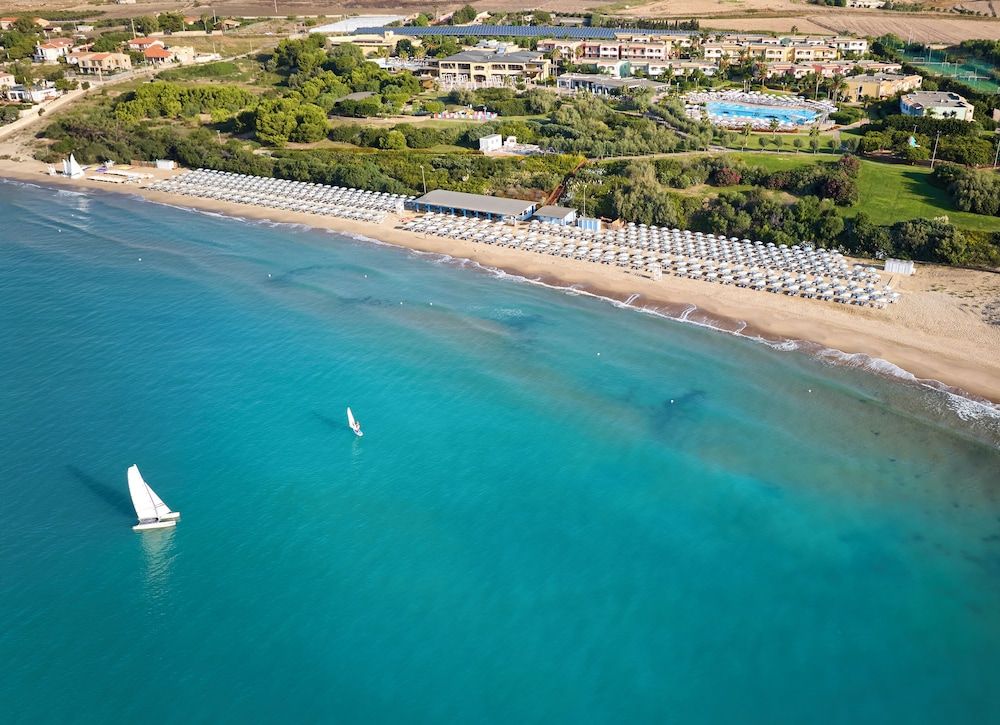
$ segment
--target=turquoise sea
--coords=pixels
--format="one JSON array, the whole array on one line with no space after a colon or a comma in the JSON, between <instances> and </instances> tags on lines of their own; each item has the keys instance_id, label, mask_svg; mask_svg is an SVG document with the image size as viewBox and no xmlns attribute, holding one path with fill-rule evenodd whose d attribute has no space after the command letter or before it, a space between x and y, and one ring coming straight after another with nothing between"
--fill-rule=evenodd
<instances>
[{"instance_id":1,"label":"turquoise sea","mask_svg":"<svg viewBox=\"0 0 1000 725\"><path fill-rule=\"evenodd\" d=\"M5 723L983 723L1000 721L1000 424L994 411L939 391L825 357L788 350L488 273L469 264L287 225L249 223L96 192L78 193L0 182L0 719ZM183 519L174 531L135 534L124 474L132 462ZM344 425L349 403L366 429L359 440Z\"/></svg>"}]
</instances>

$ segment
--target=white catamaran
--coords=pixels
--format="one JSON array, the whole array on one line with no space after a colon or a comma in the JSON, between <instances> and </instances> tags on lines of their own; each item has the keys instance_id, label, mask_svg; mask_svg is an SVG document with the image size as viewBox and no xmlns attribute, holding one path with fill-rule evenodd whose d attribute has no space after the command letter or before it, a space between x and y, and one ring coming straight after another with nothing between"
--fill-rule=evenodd
<instances>
[{"instance_id":1,"label":"white catamaran","mask_svg":"<svg viewBox=\"0 0 1000 725\"><path fill-rule=\"evenodd\" d=\"M354 432L358 437L364 436L362 431L361 427L354 417L350 407L347 407L347 418L349 426Z\"/></svg>"},{"instance_id":2,"label":"white catamaran","mask_svg":"<svg viewBox=\"0 0 1000 725\"><path fill-rule=\"evenodd\" d=\"M180 516L179 512L172 511L157 495L145 481L142 477L137 466L133 465L127 470L127 476L130 495L139 521L137 525L133 526L133 530L138 531L161 528L174 527Z\"/></svg>"}]
</instances>

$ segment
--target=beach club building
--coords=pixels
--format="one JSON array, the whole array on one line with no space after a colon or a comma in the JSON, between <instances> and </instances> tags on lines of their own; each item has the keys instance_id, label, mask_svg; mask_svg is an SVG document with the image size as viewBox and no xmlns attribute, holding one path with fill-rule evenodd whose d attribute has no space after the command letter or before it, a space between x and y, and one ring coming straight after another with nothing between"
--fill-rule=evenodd
<instances>
[{"instance_id":1,"label":"beach club building","mask_svg":"<svg viewBox=\"0 0 1000 725\"><path fill-rule=\"evenodd\" d=\"M577 217L577 210L572 208L552 205L547 205L538 209L534 214L534 218L542 222L564 226L570 226L576 223Z\"/></svg>"},{"instance_id":2,"label":"beach club building","mask_svg":"<svg viewBox=\"0 0 1000 725\"><path fill-rule=\"evenodd\" d=\"M411 202L415 211L449 214L459 216L482 218L501 221L523 221L532 216L537 206L536 202L444 190L431 191Z\"/></svg>"}]
</instances>

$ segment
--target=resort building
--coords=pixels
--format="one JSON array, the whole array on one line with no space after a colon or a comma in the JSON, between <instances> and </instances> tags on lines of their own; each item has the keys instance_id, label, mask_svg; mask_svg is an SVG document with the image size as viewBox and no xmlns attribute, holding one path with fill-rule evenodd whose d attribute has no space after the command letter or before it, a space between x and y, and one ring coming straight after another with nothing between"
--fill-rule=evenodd
<instances>
[{"instance_id":1,"label":"resort building","mask_svg":"<svg viewBox=\"0 0 1000 725\"><path fill-rule=\"evenodd\" d=\"M97 75L104 74L109 74L132 69L131 58L125 53L78 53L69 58L69 62L77 64L80 73Z\"/></svg>"},{"instance_id":2,"label":"resort building","mask_svg":"<svg viewBox=\"0 0 1000 725\"><path fill-rule=\"evenodd\" d=\"M540 208L534 213L534 218L546 223L556 224L562 226L569 226L574 224L577 218L577 210L572 208L552 205L548 205Z\"/></svg>"},{"instance_id":3,"label":"resort building","mask_svg":"<svg viewBox=\"0 0 1000 725\"><path fill-rule=\"evenodd\" d=\"M900 110L902 114L912 116L928 116L938 118L952 118L972 122L975 107L963 97L958 94L950 92L935 92L921 91L901 96L900 101Z\"/></svg>"},{"instance_id":4,"label":"resort building","mask_svg":"<svg viewBox=\"0 0 1000 725\"><path fill-rule=\"evenodd\" d=\"M738 61L743 57L744 50L744 46L736 43L708 43L703 46L703 58L717 63L723 60Z\"/></svg>"},{"instance_id":5,"label":"resort building","mask_svg":"<svg viewBox=\"0 0 1000 725\"><path fill-rule=\"evenodd\" d=\"M582 58L588 60L610 60L627 59L646 60L663 60L674 57L683 49L692 47L694 41L689 37L668 37L643 34L629 34L621 33L612 38L588 40L581 40L550 38L539 40L536 47L539 52L550 53L558 51L561 56L567 58Z\"/></svg>"},{"instance_id":6,"label":"resort building","mask_svg":"<svg viewBox=\"0 0 1000 725\"><path fill-rule=\"evenodd\" d=\"M0 89L4 89L9 88L16 85L15 78L12 74L4 72L0 72Z\"/></svg>"},{"instance_id":7,"label":"resort building","mask_svg":"<svg viewBox=\"0 0 1000 725\"><path fill-rule=\"evenodd\" d=\"M809 75L816 75L827 79L839 76L848 76L852 73L860 72L877 73L898 73L902 68L901 64L870 61L839 60L835 61L804 63L768 63L765 72L765 78L773 78L785 76L797 79L803 78Z\"/></svg>"},{"instance_id":8,"label":"resort building","mask_svg":"<svg viewBox=\"0 0 1000 725\"><path fill-rule=\"evenodd\" d=\"M642 78L617 78L601 74L566 73L557 78L557 88L562 91L567 92L585 91L599 95L614 95L637 89L651 89L655 95L665 90L667 85Z\"/></svg>"},{"instance_id":9,"label":"resort building","mask_svg":"<svg viewBox=\"0 0 1000 725\"><path fill-rule=\"evenodd\" d=\"M819 36L777 36L734 34L725 34L715 41L703 45L703 57L707 60L761 60L768 63L796 63L837 60L846 54L859 55L868 52L868 41L864 39L841 36L831 38Z\"/></svg>"},{"instance_id":10,"label":"resort building","mask_svg":"<svg viewBox=\"0 0 1000 725\"><path fill-rule=\"evenodd\" d=\"M527 81L532 82L546 79L551 76L551 61L541 53L532 51L507 52L506 48L488 49L467 50L437 61L437 69L439 80L446 85L503 86Z\"/></svg>"},{"instance_id":11,"label":"resort building","mask_svg":"<svg viewBox=\"0 0 1000 725\"><path fill-rule=\"evenodd\" d=\"M583 51L584 41L567 39L547 38L538 41L536 48L539 52L548 53L553 53L558 52L559 56L563 58L570 59L579 57L583 55Z\"/></svg>"},{"instance_id":12,"label":"resort building","mask_svg":"<svg viewBox=\"0 0 1000 725\"><path fill-rule=\"evenodd\" d=\"M868 39L843 36L839 36L832 39L826 40L826 43L834 47L843 54L852 54L863 55L869 51L869 44Z\"/></svg>"},{"instance_id":13,"label":"resort building","mask_svg":"<svg viewBox=\"0 0 1000 725\"><path fill-rule=\"evenodd\" d=\"M534 213L537 206L535 202L444 190L434 190L414 200L412 204L416 211L433 212L503 221L522 221L527 219Z\"/></svg>"},{"instance_id":14,"label":"resort building","mask_svg":"<svg viewBox=\"0 0 1000 725\"><path fill-rule=\"evenodd\" d=\"M841 52L836 46L829 45L797 44L795 45L787 46L788 54L785 59L795 63L814 61L836 60L840 57Z\"/></svg>"},{"instance_id":15,"label":"resort building","mask_svg":"<svg viewBox=\"0 0 1000 725\"><path fill-rule=\"evenodd\" d=\"M865 98L878 99L891 97L899 93L920 88L922 83L922 77L918 75L910 75L878 73L853 76L843 79L847 85L847 90L844 94L847 100L856 102Z\"/></svg>"}]
</instances>

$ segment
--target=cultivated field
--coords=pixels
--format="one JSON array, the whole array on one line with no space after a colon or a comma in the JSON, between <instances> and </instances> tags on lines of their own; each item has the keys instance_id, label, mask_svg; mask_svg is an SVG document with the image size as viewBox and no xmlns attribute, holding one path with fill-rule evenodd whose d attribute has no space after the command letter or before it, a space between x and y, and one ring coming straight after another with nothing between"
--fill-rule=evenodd
<instances>
[{"instance_id":1,"label":"cultivated field","mask_svg":"<svg viewBox=\"0 0 1000 725\"><path fill-rule=\"evenodd\" d=\"M440 14L460 7L466 3L462 1L436 3L425 0L347 0L343 2L316 0L278 0L276 13L274 0L214 0L210 2L180 2L168 0L138 0L135 5L102 4L98 6L78 0L11 0L2 4L5 11L33 11L44 17L45 10L77 10L103 13L103 17L127 17L173 11L194 15L214 12L220 16L257 17L315 16L320 15L331 17L347 14L381 13L406 15L437 10ZM489 2L473 2L480 10L521 10L532 7L563 12L582 12L585 8L597 8L611 4L600 0L584 3L574 0L493 0Z\"/></svg>"},{"instance_id":2,"label":"cultivated field","mask_svg":"<svg viewBox=\"0 0 1000 725\"><path fill-rule=\"evenodd\" d=\"M813 7L798 0L656 0L648 3L637 2L627 9L616 10L621 14L642 17L686 17L709 15L726 15L737 16L748 13L787 13L806 12L808 8Z\"/></svg>"},{"instance_id":3,"label":"cultivated field","mask_svg":"<svg viewBox=\"0 0 1000 725\"><path fill-rule=\"evenodd\" d=\"M794 26L799 33L836 34L844 33L875 37L888 33L894 33L902 38L924 43L955 44L969 38L1000 39L1000 20L963 18L953 16L917 15L906 13L878 12L832 12L812 14L760 17L724 17L704 18L701 22L702 27L721 30L790 32Z\"/></svg>"},{"instance_id":4,"label":"cultivated field","mask_svg":"<svg viewBox=\"0 0 1000 725\"><path fill-rule=\"evenodd\" d=\"M889 32L920 42L953 44L969 38L1000 39L1000 20L993 18L973 18L931 13L917 14L882 11L834 10L818 11L818 7L799 0L660 0L625 2L564 0L485 0L474 5L481 10L517 10L532 6L547 10L579 13L592 9L618 14L645 17L701 18L703 27L741 31L790 32L793 27L804 33L847 33L876 36ZM103 17L125 17L171 11L194 15L215 11L218 16L275 17L274 0L216 0L211 3L179 3L174 0L138 0L136 5L92 4L78 0L11 0L4 9L30 11L44 16L46 11L69 9L103 13ZM330 19L345 14L378 13L412 14L436 10L441 13L460 7L463 1L433 3L426 0L348 0L341 2L318 0L278 0L277 17L324 15ZM989 0L966 0L964 6L984 13L992 12Z\"/></svg>"},{"instance_id":5,"label":"cultivated field","mask_svg":"<svg viewBox=\"0 0 1000 725\"><path fill-rule=\"evenodd\" d=\"M700 21L702 28L715 30L752 31L784 33L791 32L794 27L796 32L820 35L829 35L833 32L823 26L813 23L805 17L787 16L777 17L733 18L705 18Z\"/></svg>"},{"instance_id":6,"label":"cultivated field","mask_svg":"<svg viewBox=\"0 0 1000 725\"><path fill-rule=\"evenodd\" d=\"M925 43L933 42L955 44L970 38L1000 39L1000 21L989 19L978 19L927 15L917 16L907 13L869 13L831 13L806 16L810 21L833 32L848 32L860 35L877 36L888 33L894 33L902 38Z\"/></svg>"}]
</instances>

